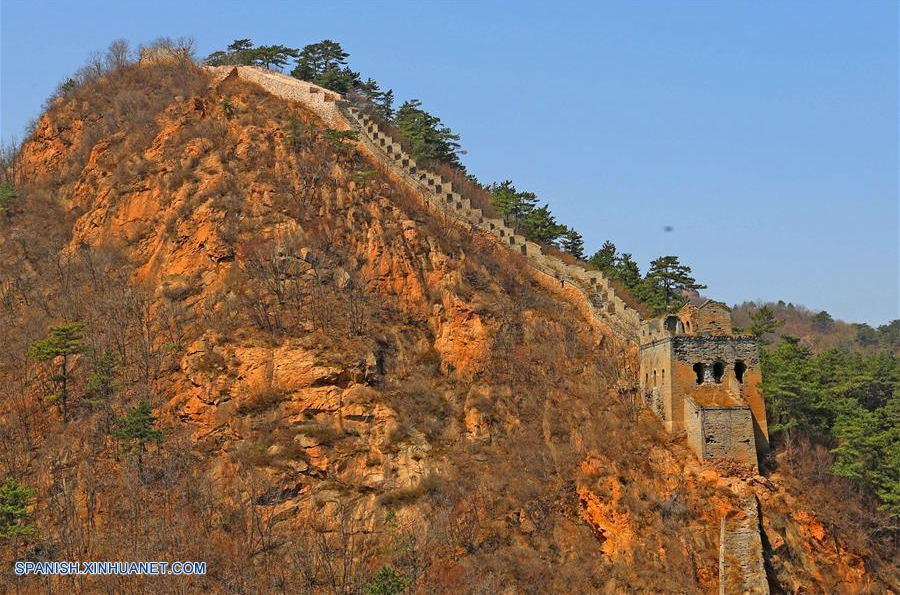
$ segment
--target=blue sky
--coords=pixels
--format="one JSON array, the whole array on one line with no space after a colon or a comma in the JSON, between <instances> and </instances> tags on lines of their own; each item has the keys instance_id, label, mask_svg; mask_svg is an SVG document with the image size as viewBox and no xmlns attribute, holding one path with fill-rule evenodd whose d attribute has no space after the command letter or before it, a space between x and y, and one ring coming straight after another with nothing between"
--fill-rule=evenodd
<instances>
[{"instance_id":1,"label":"blue sky","mask_svg":"<svg viewBox=\"0 0 900 595\"><path fill-rule=\"evenodd\" d=\"M298 47L327 38L338 40L351 55L351 67L395 90L398 99L420 98L426 108L462 135L467 166L482 182L512 179L520 189L535 191L565 223L580 229L591 252L607 238L635 256L643 270L656 255L675 254L691 265L710 296L732 303L749 299L793 301L847 320L880 324L900 316L900 212L898 193L898 3L889 1L543 2L125 2L47 2L2 0L0 86L2 138L17 137L58 82L81 65L88 53L121 36L138 43L159 36L194 35L202 56L239 38Z\"/></svg>"}]
</instances>

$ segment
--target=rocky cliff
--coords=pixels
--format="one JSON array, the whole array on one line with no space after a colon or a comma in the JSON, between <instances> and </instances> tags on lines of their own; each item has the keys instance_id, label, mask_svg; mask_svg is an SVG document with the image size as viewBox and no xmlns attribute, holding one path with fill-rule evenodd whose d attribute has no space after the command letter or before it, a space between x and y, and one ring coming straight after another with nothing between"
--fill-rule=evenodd
<instances>
[{"instance_id":1,"label":"rocky cliff","mask_svg":"<svg viewBox=\"0 0 900 595\"><path fill-rule=\"evenodd\" d=\"M743 509L727 478L698 464L679 437L666 435L653 416L635 406L633 352L615 333L587 319L577 297L542 280L517 256L483 235L451 224L390 175L360 145L343 137L300 103L277 98L247 80L217 78L187 63L131 66L56 98L22 148L13 173L19 199L0 223L0 318L5 349L0 359L0 470L37 489L36 534L18 539L6 557L49 559L198 559L210 565L206 577L105 577L53 580L79 591L200 589L231 592L358 591L387 565L419 592L719 591L719 525ZM874 564L818 521L803 499L803 486L776 474L749 484L761 504L769 583L776 589L815 591L885 590L896 576L896 566ZM51 370L27 354L51 325L85 322L85 348L72 365L72 419L65 424L53 399ZM110 434L115 419L146 397L168 434L138 459ZM109 392L97 396L97 360L108 351L117 361Z\"/></svg>"}]
</instances>

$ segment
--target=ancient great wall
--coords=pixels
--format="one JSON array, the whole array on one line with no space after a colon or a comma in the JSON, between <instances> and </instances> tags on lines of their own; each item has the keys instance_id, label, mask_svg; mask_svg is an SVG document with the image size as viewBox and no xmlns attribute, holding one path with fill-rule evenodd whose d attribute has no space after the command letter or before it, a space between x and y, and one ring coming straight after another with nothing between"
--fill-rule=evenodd
<instances>
[{"instance_id":1,"label":"ancient great wall","mask_svg":"<svg viewBox=\"0 0 900 595\"><path fill-rule=\"evenodd\" d=\"M428 207L455 223L478 233L484 233L498 243L524 256L533 270L555 281L563 288L574 288L583 309L629 344L644 348L648 331L655 322L664 327L667 321L645 321L618 296L604 273L569 264L545 251L542 247L518 233L502 219L490 218L454 189L452 183L419 166L411 156L372 119L355 107L347 105L337 93L277 72L249 66L208 67L217 82L233 76L255 83L274 96L301 103L332 128L358 131L362 146L394 175L421 196ZM720 531L720 593L769 594L763 559L758 503L755 497L742 489L735 492L740 504L739 512L722 519ZM709 380L701 373L697 383L708 390ZM672 372L673 361L670 353L663 358ZM662 333L673 340L680 331ZM658 337L653 337L652 345L659 345ZM705 458L702 447L698 454L701 459ZM690 434L687 442L693 447ZM645 363L642 351L642 369ZM653 385L656 393L655 373Z\"/></svg>"},{"instance_id":2,"label":"ancient great wall","mask_svg":"<svg viewBox=\"0 0 900 595\"><path fill-rule=\"evenodd\" d=\"M382 131L377 123L354 107L341 106L341 98L338 94L286 75L253 67L212 67L219 79L235 74L241 78L258 84L276 96L300 102L313 111L329 126L354 130L360 133L360 140L370 153L410 187L424 198L428 206L452 220L472 230L488 233L498 242L523 255L534 269L576 289L583 297L587 306L595 316L623 338L631 342L637 342L641 323L640 315L618 296L604 273L569 264L554 256L545 253L542 247L521 235L500 218L488 218L466 198L453 189L453 185L436 174L421 168L412 157L403 150L400 144Z\"/></svg>"}]
</instances>

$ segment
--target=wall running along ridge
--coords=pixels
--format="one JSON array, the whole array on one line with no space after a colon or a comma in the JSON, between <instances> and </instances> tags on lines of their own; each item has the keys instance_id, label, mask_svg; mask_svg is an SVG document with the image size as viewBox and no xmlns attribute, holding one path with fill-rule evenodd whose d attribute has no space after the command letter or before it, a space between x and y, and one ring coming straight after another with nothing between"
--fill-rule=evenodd
<instances>
[{"instance_id":1,"label":"wall running along ridge","mask_svg":"<svg viewBox=\"0 0 900 595\"><path fill-rule=\"evenodd\" d=\"M330 126L360 131L362 144L406 183L423 196L427 204L460 224L489 233L508 248L526 256L534 268L560 281L576 287L588 303L594 315L621 336L636 344L641 322L639 314L617 296L606 275L600 271L590 271L578 266L570 265L551 255L545 254L539 245L518 234L501 219L486 218L481 210L473 207L468 199L454 191L450 182L444 180L438 175L419 168L414 159L402 150L400 144L382 132L376 123L353 107L339 107L340 95L311 83L286 75L251 66L206 67L213 72L216 83L231 75L256 83L275 96L302 103Z\"/></svg>"},{"instance_id":2,"label":"wall running along ridge","mask_svg":"<svg viewBox=\"0 0 900 595\"><path fill-rule=\"evenodd\" d=\"M593 319L592 324L598 321L631 344L639 347L642 321L638 313L617 296L605 273L567 264L557 257L545 253L539 245L518 234L501 219L488 218L466 198L453 190L452 184L434 173L421 169L396 141L379 129L378 124L354 107L345 105L340 95L311 83L283 74L252 66L205 67L212 72L216 83L232 76L256 83L269 93L281 98L302 103L330 127L359 131L361 144L396 176L423 197L426 204L454 222L472 230L484 232L509 249L525 256L540 278L557 280L565 291L573 287ZM742 512L734 518L722 518L720 544L720 593L732 592L731 586L739 586L740 592L769 593L764 571L757 504L754 498L751 506L747 500L742 500ZM704 423L698 419L698 431Z\"/></svg>"},{"instance_id":3,"label":"wall running along ridge","mask_svg":"<svg viewBox=\"0 0 900 595\"><path fill-rule=\"evenodd\" d=\"M636 344L641 322L638 313L617 296L606 275L600 271L590 271L578 266L568 264L556 257L545 253L540 245L517 233L501 219L488 218L466 198L453 190L452 184L437 174L420 168L412 157L403 150L399 143L383 132L375 122L354 107L338 107L353 129L361 132L363 144L405 182L421 194L429 206L469 228L488 233L505 246L525 256L533 268L577 289L589 306L593 315L629 342Z\"/></svg>"}]
</instances>

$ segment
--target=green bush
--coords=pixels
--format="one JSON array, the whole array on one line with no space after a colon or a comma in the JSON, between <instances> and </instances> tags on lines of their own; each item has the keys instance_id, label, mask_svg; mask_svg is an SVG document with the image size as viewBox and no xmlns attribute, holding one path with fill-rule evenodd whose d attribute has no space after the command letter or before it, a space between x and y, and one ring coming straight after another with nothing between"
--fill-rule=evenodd
<instances>
[{"instance_id":1,"label":"green bush","mask_svg":"<svg viewBox=\"0 0 900 595\"><path fill-rule=\"evenodd\" d=\"M411 580L399 573L390 566L385 565L380 568L372 582L368 583L364 589L365 595L396 595L403 592L411 583Z\"/></svg>"},{"instance_id":2,"label":"green bush","mask_svg":"<svg viewBox=\"0 0 900 595\"><path fill-rule=\"evenodd\" d=\"M0 186L0 212L4 213L8 213L12 205L18 197L15 187L9 183L2 183Z\"/></svg>"}]
</instances>

